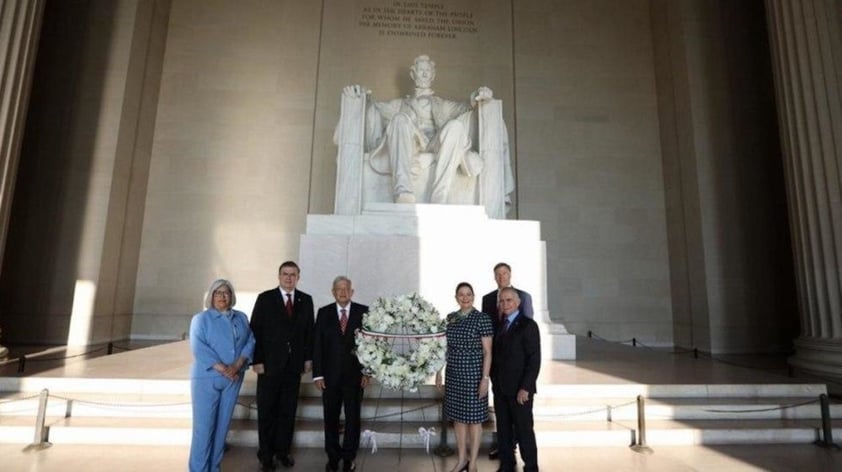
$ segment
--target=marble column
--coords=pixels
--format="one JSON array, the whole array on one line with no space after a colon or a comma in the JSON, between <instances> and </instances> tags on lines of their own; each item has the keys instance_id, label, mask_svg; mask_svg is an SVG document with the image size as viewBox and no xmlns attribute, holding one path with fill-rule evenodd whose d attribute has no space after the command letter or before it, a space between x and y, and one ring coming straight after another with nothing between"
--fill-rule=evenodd
<instances>
[{"instance_id":1,"label":"marble column","mask_svg":"<svg viewBox=\"0 0 842 472\"><path fill-rule=\"evenodd\" d=\"M790 364L799 370L826 378L842 378L842 282L839 271L842 266L842 183L842 103L840 85L842 78L842 47L839 12L834 0L766 0L766 7L786 182L801 322L801 334L795 341L796 354L790 359Z\"/></svg>"},{"instance_id":2,"label":"marble column","mask_svg":"<svg viewBox=\"0 0 842 472\"><path fill-rule=\"evenodd\" d=\"M44 0L0 0L0 266L2 266L3 255L10 216L17 170L17 166L26 117L29 93L36 55L44 4ZM9 350L0 345L0 358L5 357Z\"/></svg>"},{"instance_id":3,"label":"marble column","mask_svg":"<svg viewBox=\"0 0 842 472\"><path fill-rule=\"evenodd\" d=\"M17 166L26 117L29 93L36 55L44 4L44 0L0 0L0 267L5 244L17 171Z\"/></svg>"}]
</instances>

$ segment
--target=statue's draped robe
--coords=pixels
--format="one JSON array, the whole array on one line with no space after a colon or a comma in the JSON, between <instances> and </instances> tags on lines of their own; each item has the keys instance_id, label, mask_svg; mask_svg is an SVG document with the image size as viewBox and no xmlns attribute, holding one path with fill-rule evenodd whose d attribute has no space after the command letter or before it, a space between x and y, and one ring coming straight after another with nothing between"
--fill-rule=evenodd
<instances>
[{"instance_id":1,"label":"statue's draped robe","mask_svg":"<svg viewBox=\"0 0 842 472\"><path fill-rule=\"evenodd\" d=\"M361 210L362 167L366 153L373 170L378 173L393 176L396 193L412 191L410 173L418 173L416 167L425 164L418 161L418 153L432 153L435 164L432 201L444 200L456 168L467 176L478 176L478 204L485 206L488 217L504 219L507 211L508 195L515 189L511 171L506 127L502 117L502 106L500 100L488 100L480 103L476 111L467 104L448 100L432 95L417 98L410 97L381 102L366 102L366 96L355 97L343 95L340 120L333 139L339 147L335 213L340 214L359 214ZM408 137L412 142L405 145L395 145L395 136ZM424 120L424 113L417 110L423 106L429 106L431 122Z\"/></svg>"}]
</instances>

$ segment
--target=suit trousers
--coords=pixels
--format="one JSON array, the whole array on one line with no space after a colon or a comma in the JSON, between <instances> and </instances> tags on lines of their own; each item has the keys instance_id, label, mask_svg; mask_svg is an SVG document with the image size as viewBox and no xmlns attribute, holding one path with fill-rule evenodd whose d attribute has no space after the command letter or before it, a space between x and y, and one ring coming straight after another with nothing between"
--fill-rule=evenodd
<instances>
[{"instance_id":1,"label":"suit trousers","mask_svg":"<svg viewBox=\"0 0 842 472\"><path fill-rule=\"evenodd\" d=\"M237 381L233 381L221 376L191 378L192 421L193 425L189 461L189 472L204 472L219 471L223 456L225 440L242 383L242 377Z\"/></svg>"},{"instance_id":2,"label":"suit trousers","mask_svg":"<svg viewBox=\"0 0 842 472\"><path fill-rule=\"evenodd\" d=\"M354 386L342 386L329 387L324 390L322 395L323 405L325 448L329 461L333 464L337 464L340 459L347 461L353 461L356 457L360 442L360 428L361 404L364 390L358 385ZM341 448L339 438L339 424L340 412L344 407L345 425L344 435Z\"/></svg>"},{"instance_id":3,"label":"suit trousers","mask_svg":"<svg viewBox=\"0 0 842 472\"><path fill-rule=\"evenodd\" d=\"M283 457L289 453L292 445L301 377L300 373L294 373L285 371L275 375L262 374L258 376L257 389L258 427L258 459L263 463L272 461L273 456Z\"/></svg>"},{"instance_id":4,"label":"suit trousers","mask_svg":"<svg viewBox=\"0 0 842 472\"><path fill-rule=\"evenodd\" d=\"M533 408L533 401L531 400L523 405L518 404L516 395L509 396L495 393L494 400L497 428L500 469L505 472L514 471L516 462L514 455L514 436L518 437L521 457L524 462L524 472L538 472L537 449L534 431Z\"/></svg>"}]
</instances>

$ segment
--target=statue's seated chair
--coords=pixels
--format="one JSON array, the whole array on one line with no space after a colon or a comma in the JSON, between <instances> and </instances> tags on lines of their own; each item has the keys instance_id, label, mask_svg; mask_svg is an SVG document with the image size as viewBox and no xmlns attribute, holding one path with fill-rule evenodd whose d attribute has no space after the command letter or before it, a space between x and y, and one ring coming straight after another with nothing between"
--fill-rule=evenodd
<instances>
[{"instance_id":1,"label":"statue's seated chair","mask_svg":"<svg viewBox=\"0 0 842 472\"><path fill-rule=\"evenodd\" d=\"M485 205L489 216L495 218L505 218L506 206L506 183L510 180L508 148L502 116L502 104L500 100L493 99L478 103L475 110L458 119L469 129L473 145L453 177L446 204ZM354 97L343 94L341 117L333 140L338 145L335 214L360 214L367 203L375 202L394 203L391 163L385 152L371 153L365 151L365 122L366 96ZM411 166L412 184L417 203L429 203L435 175L436 155L427 151L415 155ZM491 124L503 129L504 133L486 131Z\"/></svg>"}]
</instances>

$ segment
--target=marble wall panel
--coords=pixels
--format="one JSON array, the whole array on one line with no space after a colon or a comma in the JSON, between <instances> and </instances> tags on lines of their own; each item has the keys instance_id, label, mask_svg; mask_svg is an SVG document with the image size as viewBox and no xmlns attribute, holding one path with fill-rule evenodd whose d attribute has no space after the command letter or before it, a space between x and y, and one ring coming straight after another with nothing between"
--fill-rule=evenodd
<instances>
[{"instance_id":1,"label":"marble wall panel","mask_svg":"<svg viewBox=\"0 0 842 472\"><path fill-rule=\"evenodd\" d=\"M319 44L320 2L277 1L215 2L180 0L173 2L161 83L160 101L152 150L137 281L133 332L140 335L173 334L201 307L201 298L211 280L220 277L230 278L241 295L240 309L251 310L246 301L260 291L277 284L277 266L284 260L298 258L299 235L304 232L310 190L312 129ZM162 315L178 318L177 323L161 320Z\"/></svg>"},{"instance_id":2,"label":"marble wall panel","mask_svg":"<svg viewBox=\"0 0 842 472\"><path fill-rule=\"evenodd\" d=\"M634 2L618 16L611 1L534 2L515 4L517 128L520 217L540 220L547 243L548 306L552 318L562 320L571 332L582 334L597 327L602 337L615 338L631 335L654 342L670 344L672 323L664 198L650 24L647 1Z\"/></svg>"}]
</instances>

